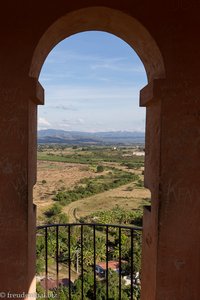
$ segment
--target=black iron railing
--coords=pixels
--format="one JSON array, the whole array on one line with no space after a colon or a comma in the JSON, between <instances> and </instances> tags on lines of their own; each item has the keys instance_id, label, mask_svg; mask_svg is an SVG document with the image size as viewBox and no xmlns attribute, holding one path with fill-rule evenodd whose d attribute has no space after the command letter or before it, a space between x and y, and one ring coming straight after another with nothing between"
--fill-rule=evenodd
<instances>
[{"instance_id":1,"label":"black iron railing","mask_svg":"<svg viewBox=\"0 0 200 300\"><path fill-rule=\"evenodd\" d=\"M139 299L140 285L139 273L140 269L141 241L141 228L136 228L131 226L99 224L71 223L73 224L57 224L41 226L37 226L37 278L39 289L43 287L46 299L51 298L49 295L54 292L53 298L61 299L60 295L64 293L66 299L72 300L77 299L83 300L85 298L94 300L99 299L110 299L112 293L112 299L120 300L123 299ZM75 295L79 298L74 299ZM101 297L98 295L102 293Z\"/></svg>"}]
</instances>

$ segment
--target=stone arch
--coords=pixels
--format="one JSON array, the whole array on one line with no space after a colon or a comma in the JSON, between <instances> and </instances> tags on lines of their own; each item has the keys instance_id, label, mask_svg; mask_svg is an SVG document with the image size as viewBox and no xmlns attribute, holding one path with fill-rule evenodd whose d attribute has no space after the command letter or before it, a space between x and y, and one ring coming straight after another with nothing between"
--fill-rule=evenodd
<instances>
[{"instance_id":1,"label":"stone arch","mask_svg":"<svg viewBox=\"0 0 200 300\"><path fill-rule=\"evenodd\" d=\"M53 48L57 44L64 39L76 33L93 30L104 31L115 35L125 41L136 51L143 63L146 70L148 81L150 82L155 79L164 78L165 74L164 62L160 51L154 39L142 24L132 17L127 14L117 10L105 7L89 7L71 12L60 18L50 26L40 39L34 51L29 72L30 77L38 79L42 66L47 56Z\"/></svg>"},{"instance_id":2,"label":"stone arch","mask_svg":"<svg viewBox=\"0 0 200 300\"><path fill-rule=\"evenodd\" d=\"M60 42L66 38L74 34L86 31L104 31L115 35L123 40L136 51L142 62L145 68L149 84L140 92L140 105L144 106L148 106L146 117L146 140L145 145L146 149L145 162L145 187L151 191L152 198L158 199L158 192L160 165L160 107L161 101L156 101L156 105L151 107L153 98L158 99L157 90L163 80L157 80L165 78L165 66L162 54L155 40L144 26L135 18L119 10L106 7L95 6L76 10L68 13L53 23L43 34L36 44L30 65L29 74L36 86L36 93L38 97L43 94L43 90L37 81L46 58L53 48ZM143 242L143 253L142 266L144 275L142 280L143 292L142 299L146 299L144 295L148 294L153 295L154 291L153 286L155 281L156 267L154 252L151 253L150 265L147 262L147 255L149 255L148 248L146 251L146 241L148 236L155 250L157 246L157 232L156 223L158 216L158 200L152 203L152 210L145 209L144 219ZM148 279L150 269L151 271L151 280ZM151 239L152 234L156 235L153 241ZM147 281L144 277L147 276Z\"/></svg>"}]
</instances>

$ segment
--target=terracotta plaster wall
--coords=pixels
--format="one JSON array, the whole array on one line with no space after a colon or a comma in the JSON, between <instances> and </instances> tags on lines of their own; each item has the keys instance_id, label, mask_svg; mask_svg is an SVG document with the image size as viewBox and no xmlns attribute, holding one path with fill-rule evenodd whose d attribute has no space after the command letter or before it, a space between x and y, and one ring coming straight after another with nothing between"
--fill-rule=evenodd
<instances>
[{"instance_id":1,"label":"terracotta plaster wall","mask_svg":"<svg viewBox=\"0 0 200 300\"><path fill-rule=\"evenodd\" d=\"M180 83L180 78L176 79L167 83L167 86L171 85L171 90L168 94L168 98L163 94L163 99L162 132L165 138L162 140L161 153L161 163L162 167L161 174L161 189L159 223L158 266L157 283L159 287L158 292L158 299L162 299L166 300L170 299L199 299L200 291L199 287L200 269L200 261L199 257L200 249L200 206L199 195L200 189L199 180L200 176L199 167L199 130L200 126L199 111L199 90L195 76L191 82L188 78L182 78ZM185 84L188 87L184 88Z\"/></svg>"},{"instance_id":2,"label":"terracotta plaster wall","mask_svg":"<svg viewBox=\"0 0 200 300\"><path fill-rule=\"evenodd\" d=\"M199 127L200 114L199 89L200 46L198 41L200 24L198 1L177 0L173 1L147 1L130 0L118 1L114 0L106 1L101 0L73 1L22 0L4 3L0 12L0 130L0 220L1 224L0 239L0 291L28 292L34 277L34 231L35 223L34 216L35 210L32 205L32 187L36 179L36 105L42 103L43 91L37 82L37 73L31 74L36 80L30 79L30 71L35 51L41 39L51 26L69 13L88 7L105 7L123 12L141 24L148 32L157 45L163 58L165 73L163 80L152 72L147 89L141 95L141 104L147 107L147 151L145 177L145 184L152 192L152 208L145 210L143 240L142 300L199 300L200 290L199 284L200 270L199 254L200 242L200 229L199 172L200 168ZM103 19L97 15L96 29L116 28L107 18L102 26ZM147 45L144 41L143 31L138 30L138 35L141 39L140 56L147 55ZM148 70L156 70L156 63L153 68L151 50L148 57L143 62ZM65 32L59 34L64 36Z\"/></svg>"},{"instance_id":3,"label":"terracotta plaster wall","mask_svg":"<svg viewBox=\"0 0 200 300\"><path fill-rule=\"evenodd\" d=\"M161 82L156 80L145 87L140 94L140 106L146 106L146 129L145 152L145 185L151 192L151 207L144 207L143 228L143 240L142 251L143 255L142 266L142 292L141 299L156 299L156 287L157 265L157 253L158 231L159 202L160 172L160 156L161 112L161 102L157 96L157 92L156 88Z\"/></svg>"}]
</instances>

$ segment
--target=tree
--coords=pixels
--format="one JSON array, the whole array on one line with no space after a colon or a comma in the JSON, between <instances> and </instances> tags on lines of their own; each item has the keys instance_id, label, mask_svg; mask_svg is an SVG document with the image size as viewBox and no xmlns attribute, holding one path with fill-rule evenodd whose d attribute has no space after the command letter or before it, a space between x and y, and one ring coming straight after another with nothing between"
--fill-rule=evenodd
<instances>
[{"instance_id":1,"label":"tree","mask_svg":"<svg viewBox=\"0 0 200 300\"><path fill-rule=\"evenodd\" d=\"M104 167L102 165L98 165L97 168L97 173L103 172L104 171Z\"/></svg>"},{"instance_id":2,"label":"tree","mask_svg":"<svg viewBox=\"0 0 200 300\"><path fill-rule=\"evenodd\" d=\"M62 210L61 206L57 203L56 203L52 205L49 210L46 211L45 214L47 217L50 217L60 214Z\"/></svg>"},{"instance_id":3,"label":"tree","mask_svg":"<svg viewBox=\"0 0 200 300\"><path fill-rule=\"evenodd\" d=\"M65 224L69 222L69 218L67 214L63 213L58 213L60 214L53 215L52 217L48 218L47 223L50 224Z\"/></svg>"}]
</instances>

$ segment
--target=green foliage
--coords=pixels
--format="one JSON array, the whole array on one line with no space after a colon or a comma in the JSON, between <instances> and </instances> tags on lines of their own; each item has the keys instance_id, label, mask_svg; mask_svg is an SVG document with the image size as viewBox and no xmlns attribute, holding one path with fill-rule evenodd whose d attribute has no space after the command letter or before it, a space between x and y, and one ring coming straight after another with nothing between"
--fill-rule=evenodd
<instances>
[{"instance_id":1,"label":"green foliage","mask_svg":"<svg viewBox=\"0 0 200 300\"><path fill-rule=\"evenodd\" d=\"M86 270L88 271L84 274L84 282L83 291L84 299L93 300L94 298L94 279L93 274L90 270ZM109 290L108 292L109 300L118 300L119 298L119 290L118 286L119 282L119 278L117 273L111 270L109 270ZM104 280L98 281L97 279L96 286L96 299L99 300L106 300L106 283ZM76 280L74 284L74 288L72 298L72 300L77 300L81 299L82 289L81 280L82 282L82 279L80 275L79 279ZM130 299L129 295L129 291L122 281L122 286L121 299L124 300L128 300Z\"/></svg>"},{"instance_id":2,"label":"green foliage","mask_svg":"<svg viewBox=\"0 0 200 300\"><path fill-rule=\"evenodd\" d=\"M69 218L67 214L63 213L59 213L59 214L53 216L47 219L47 224L65 224L69 222Z\"/></svg>"},{"instance_id":3,"label":"green foliage","mask_svg":"<svg viewBox=\"0 0 200 300\"><path fill-rule=\"evenodd\" d=\"M45 264L44 260L40 258L39 257L36 261L36 274L40 274L40 273L44 272L44 268Z\"/></svg>"},{"instance_id":4,"label":"green foliage","mask_svg":"<svg viewBox=\"0 0 200 300\"><path fill-rule=\"evenodd\" d=\"M144 187L144 182L140 179L138 179L138 182L136 184L137 187Z\"/></svg>"},{"instance_id":5,"label":"green foliage","mask_svg":"<svg viewBox=\"0 0 200 300\"><path fill-rule=\"evenodd\" d=\"M103 192L126 184L130 182L138 180L138 175L120 170L118 169L112 168L113 172L109 172L108 174L95 177L96 178L84 178L84 179L80 181L79 185L75 186L72 190L63 191L60 191L55 195L54 200L59 202L60 204L64 206L69 204L72 202Z\"/></svg>"},{"instance_id":6,"label":"green foliage","mask_svg":"<svg viewBox=\"0 0 200 300\"><path fill-rule=\"evenodd\" d=\"M48 291L47 298L45 296L45 291L42 287L40 283L37 283L36 288L37 298L42 300L46 300L46 299L50 300L57 299L57 297L58 291L52 291ZM59 297L60 300L64 300L64 299L66 300L66 296L65 298L60 298L60 294ZM58 292L61 292L62 294L62 289L61 291Z\"/></svg>"},{"instance_id":7,"label":"green foliage","mask_svg":"<svg viewBox=\"0 0 200 300\"><path fill-rule=\"evenodd\" d=\"M128 169L134 169L138 167L139 166L135 163L124 163L121 165L125 165Z\"/></svg>"},{"instance_id":8,"label":"green foliage","mask_svg":"<svg viewBox=\"0 0 200 300\"><path fill-rule=\"evenodd\" d=\"M128 210L128 211L121 207L117 206L112 209L113 210L103 211L99 211L92 214L81 219L82 222L86 222L86 223L90 222L92 223L96 222L104 224L131 224L137 226L142 226L142 222L143 214L142 210L136 210L132 211Z\"/></svg>"},{"instance_id":9,"label":"green foliage","mask_svg":"<svg viewBox=\"0 0 200 300\"><path fill-rule=\"evenodd\" d=\"M45 213L46 216L50 218L51 217L55 216L61 213L62 209L62 207L57 203L56 203L52 205Z\"/></svg>"},{"instance_id":10,"label":"green foliage","mask_svg":"<svg viewBox=\"0 0 200 300\"><path fill-rule=\"evenodd\" d=\"M41 300L45 300L45 296L44 298L45 294L45 291L42 287L40 283L37 283L36 286L36 292L38 296Z\"/></svg>"},{"instance_id":11,"label":"green foliage","mask_svg":"<svg viewBox=\"0 0 200 300\"><path fill-rule=\"evenodd\" d=\"M97 173L103 172L104 171L104 167L102 165L98 165L97 168Z\"/></svg>"},{"instance_id":12,"label":"green foliage","mask_svg":"<svg viewBox=\"0 0 200 300\"><path fill-rule=\"evenodd\" d=\"M55 203L45 212L44 213L47 218L46 221L47 224L65 224L69 222L68 214L62 213L62 207L59 203Z\"/></svg>"},{"instance_id":13,"label":"green foliage","mask_svg":"<svg viewBox=\"0 0 200 300\"><path fill-rule=\"evenodd\" d=\"M58 145L39 145L38 150L38 159L40 160L53 161L57 161L71 163L92 164L98 164L102 162L114 162L121 163L129 168L137 169L144 165L144 158L140 157L135 157L131 155L129 156L122 155L127 153L132 153L131 148L125 148L125 151L120 151L123 150L119 148L118 151L113 151L113 146L93 146L83 147L79 149L75 149L71 148L74 152L72 150L72 154L63 154L63 150L70 148L70 147ZM55 154L52 150L61 150L61 154Z\"/></svg>"},{"instance_id":14,"label":"green foliage","mask_svg":"<svg viewBox=\"0 0 200 300\"><path fill-rule=\"evenodd\" d=\"M83 254L84 276L84 299L94 299L93 290L94 279L93 278L93 263L94 255L93 232L93 228L89 226L83 226ZM121 242L121 255L122 261L127 261L122 264L122 271L126 274L130 274L131 266L130 254L131 252L131 245L130 232L126 229L122 229L120 241L119 239L119 230L109 230L109 260L119 260L119 242ZM80 227L71 227L70 244L71 267L76 268L77 257L79 262L79 268L82 262L81 253ZM68 237L68 231L64 228L59 228L58 253L58 259L60 263L68 265L68 261L69 251L68 246L69 242ZM45 242L45 234L41 230L40 233L37 237L37 274L44 272ZM96 231L96 261L106 261L106 250L105 246L106 242L106 236L97 226ZM56 228L51 227L48 231L47 241L48 253L48 266L55 265L56 241ZM139 272L141 267L140 263L141 259L141 235L135 232L134 237L134 254L133 263L135 272ZM118 290L119 275L117 273L110 270L109 273L109 299L115 300L119 299ZM103 279L99 281L97 277L97 299L106 299L106 289L105 282ZM81 276L75 281L72 291L72 299L79 300L82 292L81 287ZM122 299L126 300L130 299L130 287L125 286L122 279ZM61 287L58 292L59 294L59 299L68 299L68 289ZM135 300L139 300L139 295L138 297L140 290L138 287L134 287L135 291Z\"/></svg>"}]
</instances>

